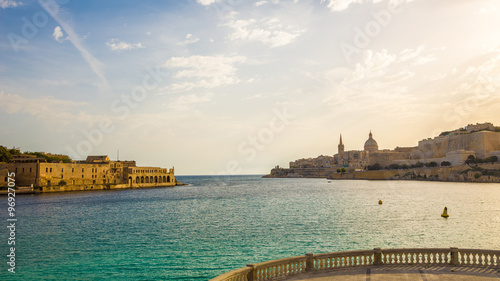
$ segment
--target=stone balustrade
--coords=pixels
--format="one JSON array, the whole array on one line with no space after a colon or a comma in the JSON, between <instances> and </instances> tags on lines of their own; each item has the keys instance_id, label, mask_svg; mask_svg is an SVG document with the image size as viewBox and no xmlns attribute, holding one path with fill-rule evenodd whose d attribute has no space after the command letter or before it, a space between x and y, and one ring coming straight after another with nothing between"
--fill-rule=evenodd
<instances>
[{"instance_id":1,"label":"stone balustrade","mask_svg":"<svg viewBox=\"0 0 500 281\"><path fill-rule=\"evenodd\" d=\"M308 254L301 256L286 258L254 264L249 264L245 267L228 272L212 279L209 281L252 281L271 280L304 273L316 271L326 271L341 268L348 268L364 266L407 265L438 265L500 268L500 250L465 249L451 248L432 248L386 249L376 248L372 250L350 251L316 254Z\"/></svg>"}]
</instances>

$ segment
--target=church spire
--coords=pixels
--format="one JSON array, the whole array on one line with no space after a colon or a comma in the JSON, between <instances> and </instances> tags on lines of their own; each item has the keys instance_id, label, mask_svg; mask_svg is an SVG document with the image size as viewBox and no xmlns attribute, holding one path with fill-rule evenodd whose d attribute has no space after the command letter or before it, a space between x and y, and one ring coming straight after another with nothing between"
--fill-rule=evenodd
<instances>
[{"instance_id":1,"label":"church spire","mask_svg":"<svg viewBox=\"0 0 500 281\"><path fill-rule=\"evenodd\" d=\"M338 154L342 157L344 153L344 145L342 141L342 136L340 133L340 141L338 147Z\"/></svg>"}]
</instances>

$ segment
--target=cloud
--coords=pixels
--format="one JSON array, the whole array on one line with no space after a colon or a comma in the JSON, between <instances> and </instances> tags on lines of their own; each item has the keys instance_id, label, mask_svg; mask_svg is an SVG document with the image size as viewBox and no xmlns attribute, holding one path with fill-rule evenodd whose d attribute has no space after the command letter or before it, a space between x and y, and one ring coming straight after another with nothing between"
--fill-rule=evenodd
<instances>
[{"instance_id":1,"label":"cloud","mask_svg":"<svg viewBox=\"0 0 500 281\"><path fill-rule=\"evenodd\" d=\"M196 37L191 34L187 34L184 41L183 41L178 44L182 45L186 45L195 43L199 41L199 38Z\"/></svg>"},{"instance_id":2,"label":"cloud","mask_svg":"<svg viewBox=\"0 0 500 281\"><path fill-rule=\"evenodd\" d=\"M115 39L111 39L105 44L113 51L132 50L132 49L145 48L143 44L141 42L133 44L117 40L119 39L113 38Z\"/></svg>"},{"instance_id":3,"label":"cloud","mask_svg":"<svg viewBox=\"0 0 500 281\"><path fill-rule=\"evenodd\" d=\"M237 70L234 64L243 63L247 60L246 57L240 56L226 56L222 55L210 56L197 56L183 57L171 57L162 67L170 69L177 69L177 72L173 76L174 79L183 80L182 82L171 84L168 88L169 91L174 91L174 92L193 89L194 88L212 88L239 83L240 81L236 75Z\"/></svg>"},{"instance_id":4,"label":"cloud","mask_svg":"<svg viewBox=\"0 0 500 281\"><path fill-rule=\"evenodd\" d=\"M15 94L7 94L0 90L0 99L3 103L0 103L0 109L9 114L17 114L15 113L28 114L40 118L56 119L65 121L74 120L84 121L93 118L85 113L74 114L69 112L70 109L75 108L80 108L88 103L84 102L77 102L69 100L59 100L49 96L40 97L31 99L22 97Z\"/></svg>"},{"instance_id":5,"label":"cloud","mask_svg":"<svg viewBox=\"0 0 500 281\"><path fill-rule=\"evenodd\" d=\"M62 42L68 38L62 38L64 35L60 26L56 26L53 33L53 36L56 41L61 43Z\"/></svg>"},{"instance_id":6,"label":"cloud","mask_svg":"<svg viewBox=\"0 0 500 281\"><path fill-rule=\"evenodd\" d=\"M90 66L93 72L107 85L106 79L104 75L104 64L99 60L92 55L83 45L80 38L74 30L73 26L66 21L60 17L63 13L58 3L54 0L39 0L40 5L55 19L59 24L64 31L68 34L68 38L73 45L80 53L84 59Z\"/></svg>"},{"instance_id":7,"label":"cloud","mask_svg":"<svg viewBox=\"0 0 500 281\"><path fill-rule=\"evenodd\" d=\"M17 7L18 6L23 5L23 3L18 1L12 0L0 0L0 8L4 9Z\"/></svg>"},{"instance_id":8,"label":"cloud","mask_svg":"<svg viewBox=\"0 0 500 281\"><path fill-rule=\"evenodd\" d=\"M202 5L207 6L217 2L222 2L222 0L197 0L197 4L198 3Z\"/></svg>"},{"instance_id":9,"label":"cloud","mask_svg":"<svg viewBox=\"0 0 500 281\"><path fill-rule=\"evenodd\" d=\"M355 71L353 72L351 77L345 81L351 82L360 80L366 77L368 78L379 77L385 75L387 71L387 67L397 60L395 55L388 54L387 50L383 49L382 51L378 52L374 52L371 50L364 50L364 58L362 63L357 63L355 67Z\"/></svg>"},{"instance_id":10,"label":"cloud","mask_svg":"<svg viewBox=\"0 0 500 281\"><path fill-rule=\"evenodd\" d=\"M360 3L358 4L368 3L375 4L380 2L383 0L321 0L321 3L327 2L327 7L333 12L337 12L342 11L347 9L354 3ZM414 0L412 0L401 0L397 2L410 2Z\"/></svg>"},{"instance_id":11,"label":"cloud","mask_svg":"<svg viewBox=\"0 0 500 281\"><path fill-rule=\"evenodd\" d=\"M257 21L256 19L242 20L234 20L227 23L224 25L233 29L233 32L228 36L230 40L239 40L256 41L274 47L284 46L293 42L297 37L301 35L304 31L291 26L284 26L275 18L268 18Z\"/></svg>"},{"instance_id":12,"label":"cloud","mask_svg":"<svg viewBox=\"0 0 500 281\"><path fill-rule=\"evenodd\" d=\"M444 48L436 48L428 51L425 45L421 45L415 49L406 49L402 51L399 55L399 57L398 61L401 62L405 62L410 60L414 60L413 64L416 65L421 65L436 60L435 54L430 52L432 52L436 50L444 50Z\"/></svg>"},{"instance_id":13,"label":"cloud","mask_svg":"<svg viewBox=\"0 0 500 281\"><path fill-rule=\"evenodd\" d=\"M212 100L213 94L211 93L206 93L208 94L200 95L191 94L189 95L183 95L179 97L173 102L168 105L168 107L177 110L191 110L191 109L190 105L208 102Z\"/></svg>"}]
</instances>

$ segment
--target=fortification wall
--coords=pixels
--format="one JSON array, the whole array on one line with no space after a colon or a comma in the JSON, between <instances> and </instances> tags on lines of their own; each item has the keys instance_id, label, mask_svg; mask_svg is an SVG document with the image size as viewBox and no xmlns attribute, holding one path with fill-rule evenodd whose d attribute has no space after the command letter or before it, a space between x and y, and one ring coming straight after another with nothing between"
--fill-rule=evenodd
<instances>
[{"instance_id":1,"label":"fortification wall","mask_svg":"<svg viewBox=\"0 0 500 281\"><path fill-rule=\"evenodd\" d=\"M448 152L459 150L473 150L478 158L485 158L489 152L500 150L500 133L486 131L476 132L476 133L445 136L443 136L428 140L419 141L418 148L423 154L425 158L444 158Z\"/></svg>"}]
</instances>

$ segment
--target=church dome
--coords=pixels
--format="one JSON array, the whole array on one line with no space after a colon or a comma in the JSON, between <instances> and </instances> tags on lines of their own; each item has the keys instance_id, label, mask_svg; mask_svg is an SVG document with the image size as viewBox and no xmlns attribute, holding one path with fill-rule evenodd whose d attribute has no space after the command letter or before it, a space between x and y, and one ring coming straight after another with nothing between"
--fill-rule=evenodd
<instances>
[{"instance_id":1,"label":"church dome","mask_svg":"<svg viewBox=\"0 0 500 281\"><path fill-rule=\"evenodd\" d=\"M377 142L373 139L371 131L370 130L369 139L365 142L364 146L364 150L372 152L372 151L376 151L378 150L378 146Z\"/></svg>"}]
</instances>

